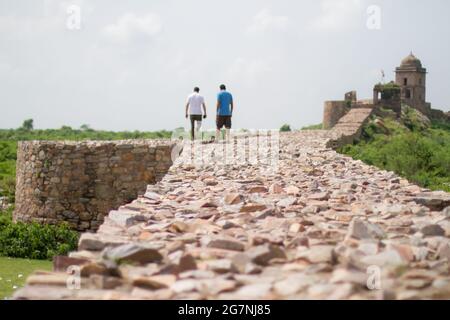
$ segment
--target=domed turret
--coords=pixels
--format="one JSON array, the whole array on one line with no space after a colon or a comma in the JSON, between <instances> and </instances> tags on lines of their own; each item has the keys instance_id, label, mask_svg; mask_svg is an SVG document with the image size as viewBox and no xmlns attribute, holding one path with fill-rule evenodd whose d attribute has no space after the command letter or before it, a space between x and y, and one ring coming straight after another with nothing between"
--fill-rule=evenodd
<instances>
[{"instance_id":1,"label":"domed turret","mask_svg":"<svg viewBox=\"0 0 450 320\"><path fill-rule=\"evenodd\" d=\"M420 60L411 53L407 56L407 57L403 59L401 63L401 67L411 67L422 68L422 64Z\"/></svg>"},{"instance_id":2,"label":"domed turret","mask_svg":"<svg viewBox=\"0 0 450 320\"><path fill-rule=\"evenodd\" d=\"M426 102L426 77L427 71L422 65L421 61L411 52L408 56L403 59L400 66L396 70L396 83L401 89L401 97L402 103L406 104L420 111L424 114L428 114L429 110L429 106Z\"/></svg>"}]
</instances>

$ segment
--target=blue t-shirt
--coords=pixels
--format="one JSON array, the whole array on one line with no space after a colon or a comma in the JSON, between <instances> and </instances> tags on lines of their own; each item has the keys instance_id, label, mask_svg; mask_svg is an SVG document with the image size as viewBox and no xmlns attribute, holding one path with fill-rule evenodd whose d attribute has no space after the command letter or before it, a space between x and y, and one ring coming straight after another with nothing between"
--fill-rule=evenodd
<instances>
[{"instance_id":1,"label":"blue t-shirt","mask_svg":"<svg viewBox=\"0 0 450 320\"><path fill-rule=\"evenodd\" d=\"M222 91L218 94L217 99L219 103L219 108L218 115L223 116L230 116L231 114L231 109L230 107L233 100L233 99L232 95L228 92L226 91Z\"/></svg>"}]
</instances>

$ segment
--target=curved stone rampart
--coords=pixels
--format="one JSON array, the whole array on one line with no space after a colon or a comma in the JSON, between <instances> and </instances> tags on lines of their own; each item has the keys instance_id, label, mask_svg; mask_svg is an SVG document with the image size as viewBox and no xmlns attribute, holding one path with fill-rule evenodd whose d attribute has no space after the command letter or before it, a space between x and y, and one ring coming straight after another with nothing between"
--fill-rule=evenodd
<instances>
[{"instance_id":1,"label":"curved stone rampart","mask_svg":"<svg viewBox=\"0 0 450 320\"><path fill-rule=\"evenodd\" d=\"M327 130L333 128L339 121L347 112L348 111L347 104L345 101L325 101L324 105L323 128Z\"/></svg>"},{"instance_id":2,"label":"curved stone rampart","mask_svg":"<svg viewBox=\"0 0 450 320\"><path fill-rule=\"evenodd\" d=\"M104 217L109 211L129 202L145 191L148 184L152 184L162 179L172 164L171 153L174 145L171 141L157 140L132 140L127 141L95 141L73 142L35 141L18 142L17 156L16 199L14 215L14 221L47 223L54 224L65 221L73 228L80 231L95 230L101 225Z\"/></svg>"}]
</instances>

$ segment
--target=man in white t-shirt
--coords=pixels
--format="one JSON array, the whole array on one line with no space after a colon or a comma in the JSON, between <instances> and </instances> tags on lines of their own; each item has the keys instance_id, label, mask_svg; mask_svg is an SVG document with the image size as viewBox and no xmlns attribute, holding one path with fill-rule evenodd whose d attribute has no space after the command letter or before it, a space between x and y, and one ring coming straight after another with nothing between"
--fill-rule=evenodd
<instances>
[{"instance_id":1,"label":"man in white t-shirt","mask_svg":"<svg viewBox=\"0 0 450 320\"><path fill-rule=\"evenodd\" d=\"M194 140L195 136L195 132L199 133L202 123L202 117L204 120L207 116L206 111L206 105L203 97L199 93L200 89L196 86L193 93L188 97L186 105L186 118L190 117L191 125L191 139ZM203 113L201 112L203 107Z\"/></svg>"}]
</instances>

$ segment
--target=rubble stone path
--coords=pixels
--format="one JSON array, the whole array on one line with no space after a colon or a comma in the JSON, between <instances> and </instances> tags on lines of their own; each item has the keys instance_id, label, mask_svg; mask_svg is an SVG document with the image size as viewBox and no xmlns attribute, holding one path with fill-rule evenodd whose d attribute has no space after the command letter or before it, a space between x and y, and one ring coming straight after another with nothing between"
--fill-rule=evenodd
<instances>
[{"instance_id":1,"label":"rubble stone path","mask_svg":"<svg viewBox=\"0 0 450 320\"><path fill-rule=\"evenodd\" d=\"M26 286L15 293L15 299L349 299L450 299L450 196L443 192L429 192L391 173L364 164L325 148L330 133L323 131L306 131L281 135L278 171L262 170L263 165L254 165L240 161L222 166L213 160L201 166L190 162L188 152L184 152L161 182L149 187L145 195L109 214L97 233L85 233L80 238L79 251L71 253L65 264L81 265L70 269L74 273L70 276L63 267L59 272L39 272L29 277ZM210 151L219 151L223 144L204 145Z\"/></svg>"}]
</instances>

